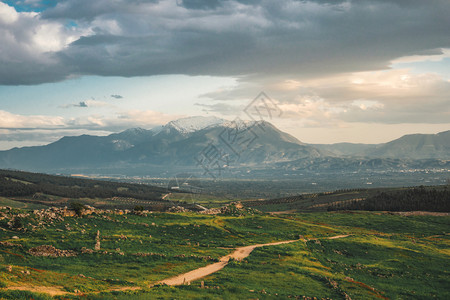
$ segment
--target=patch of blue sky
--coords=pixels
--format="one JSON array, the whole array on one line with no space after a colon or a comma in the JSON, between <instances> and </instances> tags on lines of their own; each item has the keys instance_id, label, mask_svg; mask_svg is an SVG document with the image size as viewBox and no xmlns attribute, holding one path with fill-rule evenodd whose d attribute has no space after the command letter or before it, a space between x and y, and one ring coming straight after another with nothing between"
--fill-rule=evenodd
<instances>
[{"instance_id":1,"label":"patch of blue sky","mask_svg":"<svg viewBox=\"0 0 450 300\"><path fill-rule=\"evenodd\" d=\"M73 117L78 114L83 115L85 111L74 105L84 101L93 100L110 104L119 109L153 110L169 114L190 114L195 115L199 113L199 108L193 104L198 102L201 95L226 87L235 85L237 79L226 77L169 75L149 76L127 78L119 77L84 76L60 82L29 86L0 86L0 109L16 114L27 115L58 115L66 117ZM121 98L114 97L110 95L120 95ZM105 111L110 109L106 106Z\"/></svg>"},{"instance_id":2,"label":"patch of blue sky","mask_svg":"<svg viewBox=\"0 0 450 300\"><path fill-rule=\"evenodd\" d=\"M412 62L396 63L392 65L393 68L398 69L410 69L414 74L434 73L439 74L442 78L446 80L450 80L450 57L446 57L441 60L437 61L428 61Z\"/></svg>"},{"instance_id":3,"label":"patch of blue sky","mask_svg":"<svg viewBox=\"0 0 450 300\"><path fill-rule=\"evenodd\" d=\"M71 28L78 27L78 24L74 21L70 20L72 21L68 21L65 25L66 28Z\"/></svg>"},{"instance_id":4,"label":"patch of blue sky","mask_svg":"<svg viewBox=\"0 0 450 300\"><path fill-rule=\"evenodd\" d=\"M56 5L58 1L56 0L4 0L1 2L5 3L10 6L14 7L17 12L40 12L44 11L49 8L52 7L56 6Z\"/></svg>"}]
</instances>

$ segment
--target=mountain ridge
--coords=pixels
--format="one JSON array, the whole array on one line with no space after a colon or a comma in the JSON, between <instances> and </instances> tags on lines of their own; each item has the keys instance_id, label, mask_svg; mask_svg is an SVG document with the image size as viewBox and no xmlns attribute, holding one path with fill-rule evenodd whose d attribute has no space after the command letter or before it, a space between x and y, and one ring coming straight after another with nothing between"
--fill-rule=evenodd
<instances>
[{"instance_id":1,"label":"mountain ridge","mask_svg":"<svg viewBox=\"0 0 450 300\"><path fill-rule=\"evenodd\" d=\"M229 121L213 117L191 117L173 121L153 129L132 128L105 136L87 135L64 137L57 141L43 146L16 148L0 152L0 168L10 168L31 171L60 173L103 170L120 173L124 170L131 172L138 169L141 174L147 172L155 175L170 170L205 168L213 165L220 169L231 165L235 168L254 168L272 170L278 166L284 169L303 169L313 171L344 170L353 170L373 168L382 169L426 167L427 159L439 160L427 163L433 166L447 166L438 161L450 159L450 130L433 135L414 134L405 136L387 143L375 145L343 143L331 145L322 145L306 144L291 135L280 130L267 121ZM422 159L421 163L413 162Z\"/></svg>"},{"instance_id":2,"label":"mountain ridge","mask_svg":"<svg viewBox=\"0 0 450 300\"><path fill-rule=\"evenodd\" d=\"M106 136L95 136L87 135L64 137L53 143L44 146L17 148L5 151L0 151L0 167L5 168L11 168L38 171L52 171L64 168L72 169L108 167L113 168L120 165L127 165L131 167L148 165L171 166L194 166L198 165L199 156L207 154L208 149L212 144L223 154L220 163L227 165L232 162L242 165L267 164L292 160L308 157L317 157L324 156L329 154L301 142L294 137L279 130L270 123L262 121L245 121L239 122L213 118L189 118L176 122L172 121L157 130L150 130L139 128L134 128Z\"/></svg>"}]
</instances>

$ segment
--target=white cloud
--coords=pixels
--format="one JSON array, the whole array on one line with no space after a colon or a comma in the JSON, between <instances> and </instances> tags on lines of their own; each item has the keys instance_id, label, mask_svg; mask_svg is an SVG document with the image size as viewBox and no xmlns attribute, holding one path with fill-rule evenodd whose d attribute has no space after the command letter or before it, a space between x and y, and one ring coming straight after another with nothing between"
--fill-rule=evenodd
<instances>
[{"instance_id":1,"label":"white cloud","mask_svg":"<svg viewBox=\"0 0 450 300\"><path fill-rule=\"evenodd\" d=\"M281 80L273 77L243 79L235 86L210 93L204 96L214 100L215 104L205 105L209 112L227 115L232 108L236 111L236 104L226 100L236 99L240 105L245 105L250 101L249 92L256 94L257 89L266 91L270 96L278 101L283 113L282 118L296 119L301 124L309 124L306 126L334 126L342 122L395 123L447 123L450 115L450 83L438 75L433 73L416 74L407 69L393 69L391 70L349 73L303 80L298 79ZM242 96L247 92L247 100Z\"/></svg>"},{"instance_id":2,"label":"white cloud","mask_svg":"<svg viewBox=\"0 0 450 300\"><path fill-rule=\"evenodd\" d=\"M19 18L18 14L13 7L11 7L6 4L2 2L0 2L0 24L11 24L15 22Z\"/></svg>"},{"instance_id":3,"label":"white cloud","mask_svg":"<svg viewBox=\"0 0 450 300\"><path fill-rule=\"evenodd\" d=\"M65 125L64 119L62 117L37 115L28 116L13 114L6 111L0 110L0 128L6 129L7 128L15 129L38 128L57 128Z\"/></svg>"},{"instance_id":4,"label":"white cloud","mask_svg":"<svg viewBox=\"0 0 450 300\"><path fill-rule=\"evenodd\" d=\"M0 1L0 63L2 66L0 69L0 84L30 83L52 81L62 79L69 75L68 70L69 66L60 65L60 60L56 54L63 50L72 42L78 39L81 35L85 34L85 30L78 28L69 28L59 21L41 19L40 14L33 12L18 12L13 8Z\"/></svg>"},{"instance_id":5,"label":"white cloud","mask_svg":"<svg viewBox=\"0 0 450 300\"><path fill-rule=\"evenodd\" d=\"M352 102L351 105L355 106L364 111L366 110L375 109L380 109L384 108L384 104L381 103L377 101L365 100L356 100Z\"/></svg>"},{"instance_id":6,"label":"white cloud","mask_svg":"<svg viewBox=\"0 0 450 300\"><path fill-rule=\"evenodd\" d=\"M14 114L6 111L0 110L0 150L9 149L13 147L48 144L57 140L64 136L69 136L85 134L98 135L107 135L115 132L119 132L129 128L140 127L149 129L159 125L164 125L170 121L185 116L177 115L171 115L149 110L144 111L134 110L120 112L112 116L108 116L97 114L87 115L75 118L65 118L57 116L47 116L33 115L29 116Z\"/></svg>"},{"instance_id":7,"label":"white cloud","mask_svg":"<svg viewBox=\"0 0 450 300\"><path fill-rule=\"evenodd\" d=\"M155 111L149 110L142 111L140 110L130 110L118 114L117 119L109 121L112 123L117 123L122 125L120 126L131 127L143 127L150 128L159 125L165 124L172 120L180 118L186 116L178 115L170 115Z\"/></svg>"},{"instance_id":8,"label":"white cloud","mask_svg":"<svg viewBox=\"0 0 450 300\"><path fill-rule=\"evenodd\" d=\"M152 127L165 124L170 121L185 116L179 115L170 115L150 110L141 111L139 110L133 110L118 112L114 115L90 114L72 118L65 118L58 116L30 115L20 115L11 113L6 111L0 110L0 130L41 130L45 129L70 130L84 129L99 130L113 132L135 127L152 128Z\"/></svg>"}]
</instances>

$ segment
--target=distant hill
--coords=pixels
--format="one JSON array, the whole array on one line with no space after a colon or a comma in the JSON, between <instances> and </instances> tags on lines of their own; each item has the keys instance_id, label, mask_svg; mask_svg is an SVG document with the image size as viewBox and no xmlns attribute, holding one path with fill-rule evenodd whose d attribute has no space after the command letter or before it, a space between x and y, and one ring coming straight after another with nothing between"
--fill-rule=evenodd
<instances>
[{"instance_id":1,"label":"distant hill","mask_svg":"<svg viewBox=\"0 0 450 300\"><path fill-rule=\"evenodd\" d=\"M348 143L326 144L313 144L314 147L323 151L328 151L333 153L338 156L354 156L359 157L382 158L407 159L450 159L450 130L436 134L418 134L406 135L400 138L387 143L379 144L358 144Z\"/></svg>"},{"instance_id":2,"label":"distant hill","mask_svg":"<svg viewBox=\"0 0 450 300\"><path fill-rule=\"evenodd\" d=\"M375 144L343 143L337 143L333 144L311 144L316 148L321 150L330 152L338 156L357 156L359 157L366 156L366 153L371 150L376 148L379 145Z\"/></svg>"},{"instance_id":3,"label":"distant hill","mask_svg":"<svg viewBox=\"0 0 450 300\"><path fill-rule=\"evenodd\" d=\"M331 204L328 208L328 210L354 210L377 211L423 211L446 212L450 212L450 189L442 188L431 188L419 187L402 190L394 191L380 192L363 200L353 200L340 202Z\"/></svg>"},{"instance_id":4,"label":"distant hill","mask_svg":"<svg viewBox=\"0 0 450 300\"><path fill-rule=\"evenodd\" d=\"M152 186L99 180L85 179L73 177L58 176L18 171L4 170L0 170L0 196L7 197L27 197L42 194L70 198L93 198L130 197L143 200L161 200L162 194L167 193L166 189Z\"/></svg>"},{"instance_id":5,"label":"distant hill","mask_svg":"<svg viewBox=\"0 0 450 300\"><path fill-rule=\"evenodd\" d=\"M416 159L427 159L431 158L442 159L450 159L450 130L436 134L418 134L406 135L400 138L385 144L381 144L374 148L365 150L366 156L375 157L405 158Z\"/></svg>"},{"instance_id":6,"label":"distant hill","mask_svg":"<svg viewBox=\"0 0 450 300\"><path fill-rule=\"evenodd\" d=\"M321 157L311 160L305 159L301 159L293 161L278 163L276 165L279 169L286 170L296 170L315 171L319 170L322 172L350 172L373 171L395 171L409 169L415 169L419 170L428 169L450 169L450 160L430 159L410 159L388 158L353 157Z\"/></svg>"},{"instance_id":7,"label":"distant hill","mask_svg":"<svg viewBox=\"0 0 450 300\"><path fill-rule=\"evenodd\" d=\"M306 211L325 211L348 210L389 211L421 211L444 212L450 212L450 186L446 185L439 186L426 186L403 188L398 187L394 188L347 189L330 192L297 195L293 196L263 200L252 200L244 202L246 206L256 208L259 210L268 212L287 211L292 213Z\"/></svg>"},{"instance_id":8,"label":"distant hill","mask_svg":"<svg viewBox=\"0 0 450 300\"><path fill-rule=\"evenodd\" d=\"M89 205L98 208L110 209L115 208L132 210L136 208L158 211L164 211L176 205L185 207L195 211L199 208L193 203L180 202L164 199L168 192L166 188L156 187L150 185L88 179L73 177L48 175L44 174L19 171L5 170L0 170L0 206L5 206L35 208L40 208L50 206L62 207L76 204ZM171 191L171 193L177 193L177 191Z\"/></svg>"}]
</instances>

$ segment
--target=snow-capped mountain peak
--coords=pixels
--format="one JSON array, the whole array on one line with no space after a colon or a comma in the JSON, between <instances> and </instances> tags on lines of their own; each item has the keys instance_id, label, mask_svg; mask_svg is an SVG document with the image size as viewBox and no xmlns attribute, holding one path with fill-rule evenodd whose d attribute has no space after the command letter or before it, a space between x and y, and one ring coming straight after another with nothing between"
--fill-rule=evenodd
<instances>
[{"instance_id":1,"label":"snow-capped mountain peak","mask_svg":"<svg viewBox=\"0 0 450 300\"><path fill-rule=\"evenodd\" d=\"M165 127L173 128L182 133L190 133L210 127L215 126L219 126L229 121L223 119L212 116L211 117L197 116L192 117L183 118L169 122Z\"/></svg>"}]
</instances>

